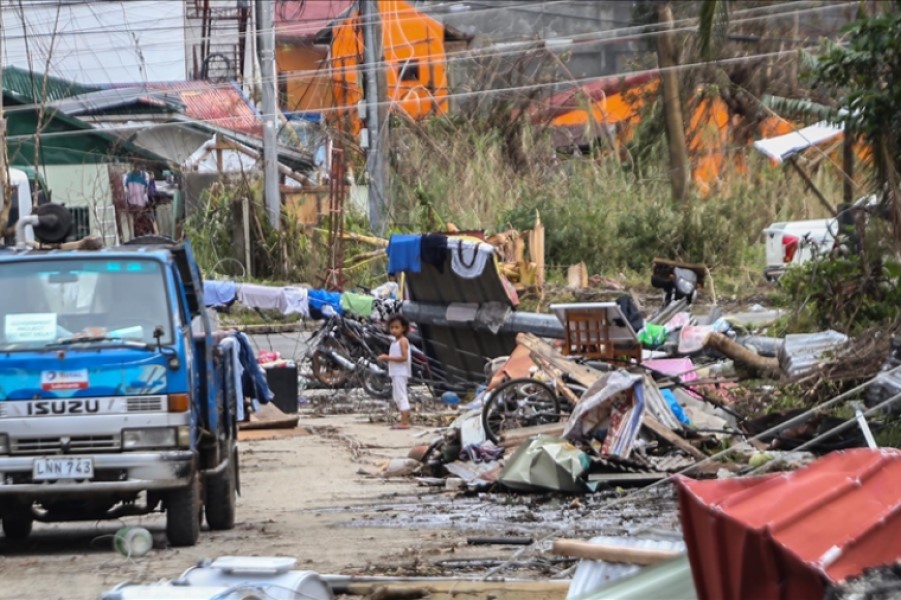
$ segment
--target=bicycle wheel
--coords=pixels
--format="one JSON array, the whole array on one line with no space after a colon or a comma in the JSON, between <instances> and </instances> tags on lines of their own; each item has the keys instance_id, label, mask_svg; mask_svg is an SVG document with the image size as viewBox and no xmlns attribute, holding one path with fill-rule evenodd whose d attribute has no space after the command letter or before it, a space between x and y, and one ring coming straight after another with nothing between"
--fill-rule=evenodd
<instances>
[{"instance_id":1,"label":"bicycle wheel","mask_svg":"<svg viewBox=\"0 0 901 600\"><path fill-rule=\"evenodd\" d=\"M487 438L493 442L498 444L500 434L506 430L558 422L560 418L560 404L556 392L549 386L543 382L528 378L509 380L499 386L485 403L482 412L482 423Z\"/></svg>"}]
</instances>

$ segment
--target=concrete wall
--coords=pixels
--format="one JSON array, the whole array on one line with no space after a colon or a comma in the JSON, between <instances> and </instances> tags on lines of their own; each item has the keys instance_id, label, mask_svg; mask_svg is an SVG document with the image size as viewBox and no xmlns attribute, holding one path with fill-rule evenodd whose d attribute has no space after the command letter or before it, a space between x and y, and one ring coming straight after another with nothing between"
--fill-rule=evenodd
<instances>
[{"instance_id":1,"label":"concrete wall","mask_svg":"<svg viewBox=\"0 0 901 600\"><path fill-rule=\"evenodd\" d=\"M564 2L539 2L525 3L520 0L464 0L451 4L429 0L419 0L417 7L445 24L474 37L471 47L477 49L494 46L505 52L515 50L515 43L531 40L548 40L557 55L563 59L566 69L556 75L557 80L564 81L571 76L577 79L616 74L628 69L628 60L642 49L638 41L618 40L611 42L588 42L570 39L574 35L588 35L630 26L634 2L627 0L572 0Z\"/></svg>"}]
</instances>

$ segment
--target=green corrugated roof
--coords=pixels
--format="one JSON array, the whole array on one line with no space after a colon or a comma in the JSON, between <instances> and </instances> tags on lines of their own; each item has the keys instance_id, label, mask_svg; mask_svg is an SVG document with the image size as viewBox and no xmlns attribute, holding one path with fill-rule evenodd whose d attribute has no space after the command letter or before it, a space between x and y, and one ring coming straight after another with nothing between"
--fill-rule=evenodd
<instances>
[{"instance_id":1,"label":"green corrugated roof","mask_svg":"<svg viewBox=\"0 0 901 600\"><path fill-rule=\"evenodd\" d=\"M44 93L44 74L12 66L4 66L3 70L2 87L4 93L14 96L26 103L36 103L43 99L47 101L53 101L100 90L100 87L91 86L48 75L46 82L46 93Z\"/></svg>"}]
</instances>

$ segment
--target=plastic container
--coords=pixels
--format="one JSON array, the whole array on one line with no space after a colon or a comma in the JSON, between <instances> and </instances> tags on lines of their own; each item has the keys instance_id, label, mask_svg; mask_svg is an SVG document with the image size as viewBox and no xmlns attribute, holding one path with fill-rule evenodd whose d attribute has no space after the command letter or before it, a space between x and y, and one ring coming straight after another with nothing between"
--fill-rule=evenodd
<instances>
[{"instance_id":1,"label":"plastic container","mask_svg":"<svg viewBox=\"0 0 901 600\"><path fill-rule=\"evenodd\" d=\"M152 536L148 530L140 527L123 527L116 532L113 544L115 549L124 556L132 558L144 556L153 548L153 541Z\"/></svg>"},{"instance_id":2,"label":"plastic container","mask_svg":"<svg viewBox=\"0 0 901 600\"><path fill-rule=\"evenodd\" d=\"M244 589L256 588L264 591L259 595L267 600L294 600L301 598L308 600L333 600L331 589L316 572L292 570L296 565L296 559L288 557L247 557L225 556L187 571L181 577L179 582L192 586L233 588L240 585Z\"/></svg>"}]
</instances>

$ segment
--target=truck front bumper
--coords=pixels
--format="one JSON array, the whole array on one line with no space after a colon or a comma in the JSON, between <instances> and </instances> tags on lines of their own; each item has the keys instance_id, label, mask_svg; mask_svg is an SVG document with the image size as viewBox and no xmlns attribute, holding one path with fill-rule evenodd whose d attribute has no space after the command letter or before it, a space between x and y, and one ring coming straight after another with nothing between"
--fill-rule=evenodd
<instances>
[{"instance_id":1,"label":"truck front bumper","mask_svg":"<svg viewBox=\"0 0 901 600\"><path fill-rule=\"evenodd\" d=\"M158 452L129 452L123 453L66 455L92 459L94 466L94 478L90 480L33 481L32 476L34 460L38 456L0 456L0 496L26 494L36 496L46 495L133 492L179 488L189 484L197 467L195 453L187 449Z\"/></svg>"}]
</instances>

